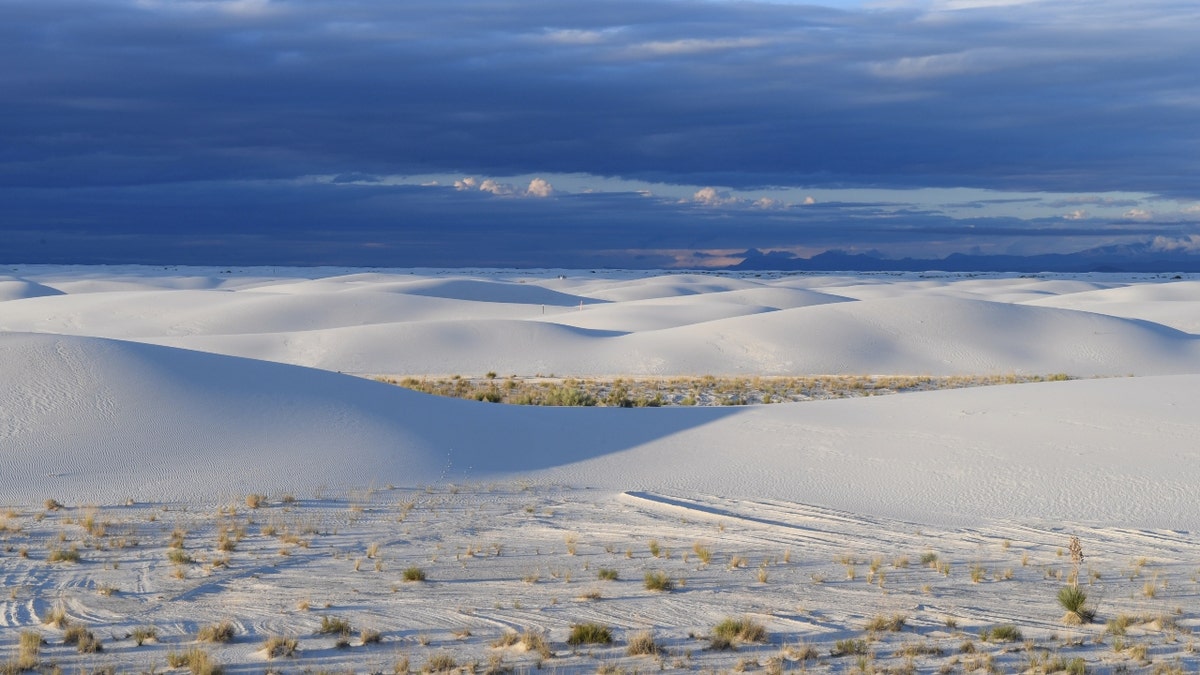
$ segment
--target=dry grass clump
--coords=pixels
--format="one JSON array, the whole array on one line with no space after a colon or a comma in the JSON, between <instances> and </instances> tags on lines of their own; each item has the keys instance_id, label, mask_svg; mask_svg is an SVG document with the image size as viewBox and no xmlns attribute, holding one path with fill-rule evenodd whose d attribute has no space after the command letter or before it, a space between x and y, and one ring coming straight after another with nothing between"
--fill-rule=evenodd
<instances>
[{"instance_id":1,"label":"dry grass clump","mask_svg":"<svg viewBox=\"0 0 1200 675\"><path fill-rule=\"evenodd\" d=\"M597 572L597 577L599 580L614 581L619 578L619 574L617 570L612 568L599 568Z\"/></svg>"},{"instance_id":2,"label":"dry grass clump","mask_svg":"<svg viewBox=\"0 0 1200 675\"><path fill-rule=\"evenodd\" d=\"M170 651L167 655L168 666L172 668L187 668L194 675L221 675L223 668L207 651L199 648L192 648L182 652Z\"/></svg>"},{"instance_id":3,"label":"dry grass clump","mask_svg":"<svg viewBox=\"0 0 1200 675\"><path fill-rule=\"evenodd\" d=\"M47 562L53 563L64 562L76 563L80 562L81 557L76 546L71 546L70 548L64 549L55 547L49 550L47 557Z\"/></svg>"},{"instance_id":4,"label":"dry grass clump","mask_svg":"<svg viewBox=\"0 0 1200 675\"><path fill-rule=\"evenodd\" d=\"M422 582L426 581L426 574L424 570L415 566L410 566L403 571L402 576L403 581L408 582Z\"/></svg>"},{"instance_id":5,"label":"dry grass clump","mask_svg":"<svg viewBox=\"0 0 1200 675\"><path fill-rule=\"evenodd\" d=\"M131 632L129 637L134 641L137 646L141 646L148 641L157 641L157 629L152 626L135 627Z\"/></svg>"},{"instance_id":6,"label":"dry grass clump","mask_svg":"<svg viewBox=\"0 0 1200 675\"><path fill-rule=\"evenodd\" d=\"M197 635L197 640L202 642L221 643L227 643L233 641L235 630L233 623L228 620L224 620L218 623L206 625L200 629Z\"/></svg>"},{"instance_id":7,"label":"dry grass clump","mask_svg":"<svg viewBox=\"0 0 1200 675\"><path fill-rule=\"evenodd\" d=\"M763 625L747 617L738 618L728 617L713 627L710 643L710 648L717 650L729 650L736 649L737 645L741 643L763 642L767 641L767 631Z\"/></svg>"},{"instance_id":8,"label":"dry grass clump","mask_svg":"<svg viewBox=\"0 0 1200 675\"><path fill-rule=\"evenodd\" d=\"M362 645L373 644L377 644L381 642L382 638L382 634L376 630L368 628L362 628L360 631L360 640Z\"/></svg>"},{"instance_id":9,"label":"dry grass clump","mask_svg":"<svg viewBox=\"0 0 1200 675\"><path fill-rule=\"evenodd\" d=\"M884 632L897 632L902 631L907 621L907 616L900 614L895 614L889 617L881 615L876 616L867 622L865 629L869 633Z\"/></svg>"},{"instance_id":10,"label":"dry grass clump","mask_svg":"<svg viewBox=\"0 0 1200 675\"><path fill-rule=\"evenodd\" d=\"M665 572L659 571L647 571L644 576L644 585L647 590L662 592L668 592L673 589L674 584Z\"/></svg>"},{"instance_id":11,"label":"dry grass clump","mask_svg":"<svg viewBox=\"0 0 1200 675\"><path fill-rule=\"evenodd\" d=\"M655 641L653 633L649 630L638 632L629 638L627 648L627 654L631 656L652 655L657 655L661 650L661 646Z\"/></svg>"},{"instance_id":12,"label":"dry grass clump","mask_svg":"<svg viewBox=\"0 0 1200 675\"><path fill-rule=\"evenodd\" d=\"M449 653L443 651L433 655L422 665L421 673L438 673L452 671L458 669L458 664L454 657Z\"/></svg>"},{"instance_id":13,"label":"dry grass clump","mask_svg":"<svg viewBox=\"0 0 1200 675\"><path fill-rule=\"evenodd\" d=\"M545 636L541 633L526 629L522 634L515 631L506 631L498 638L489 644L495 648L506 648L519 645L525 651L537 653L543 659L550 659L553 655Z\"/></svg>"},{"instance_id":14,"label":"dry grass clump","mask_svg":"<svg viewBox=\"0 0 1200 675\"><path fill-rule=\"evenodd\" d=\"M81 624L73 624L68 627L64 633L63 640L63 645L75 645L79 653L97 653L103 650L100 642L88 628Z\"/></svg>"},{"instance_id":15,"label":"dry grass clump","mask_svg":"<svg viewBox=\"0 0 1200 675\"><path fill-rule=\"evenodd\" d=\"M254 509L258 509L267 504L267 496L260 494L248 494L245 498L245 503L248 508Z\"/></svg>"},{"instance_id":16,"label":"dry grass clump","mask_svg":"<svg viewBox=\"0 0 1200 675\"><path fill-rule=\"evenodd\" d=\"M346 636L352 633L352 627L349 621L339 617L327 616L323 616L320 627L317 632L320 634L336 634Z\"/></svg>"},{"instance_id":17,"label":"dry grass clump","mask_svg":"<svg viewBox=\"0 0 1200 675\"><path fill-rule=\"evenodd\" d=\"M57 500L52 498L47 498L44 503L44 508L48 511L57 511L66 507Z\"/></svg>"},{"instance_id":18,"label":"dry grass clump","mask_svg":"<svg viewBox=\"0 0 1200 675\"><path fill-rule=\"evenodd\" d=\"M611 629L606 625L594 622L585 622L587 623L573 624L567 640L568 644L575 646L583 644L610 644L613 640Z\"/></svg>"},{"instance_id":19,"label":"dry grass clump","mask_svg":"<svg viewBox=\"0 0 1200 675\"><path fill-rule=\"evenodd\" d=\"M39 664L39 658L42 646L45 642L40 632L33 630L25 630L20 633L18 644L18 651L16 657L0 665L0 671L16 673L36 669Z\"/></svg>"},{"instance_id":20,"label":"dry grass clump","mask_svg":"<svg viewBox=\"0 0 1200 675\"><path fill-rule=\"evenodd\" d=\"M56 604L50 611L43 620L44 624L54 628L61 629L70 624L70 622L67 616L65 607L60 604Z\"/></svg>"},{"instance_id":21,"label":"dry grass clump","mask_svg":"<svg viewBox=\"0 0 1200 675\"><path fill-rule=\"evenodd\" d=\"M293 657L298 648L298 642L297 638L278 636L269 636L262 646L268 659L273 659L279 657Z\"/></svg>"},{"instance_id":22,"label":"dry grass clump","mask_svg":"<svg viewBox=\"0 0 1200 675\"><path fill-rule=\"evenodd\" d=\"M1019 629L1015 626L1006 624L982 629L979 634L981 641L988 642L1018 642L1023 639L1023 635Z\"/></svg>"}]
</instances>

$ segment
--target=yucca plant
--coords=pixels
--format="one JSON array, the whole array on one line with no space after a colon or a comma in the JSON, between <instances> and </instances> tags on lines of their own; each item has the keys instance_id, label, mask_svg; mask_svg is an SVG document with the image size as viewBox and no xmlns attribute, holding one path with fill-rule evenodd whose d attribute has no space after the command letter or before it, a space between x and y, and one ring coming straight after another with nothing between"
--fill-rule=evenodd
<instances>
[{"instance_id":1,"label":"yucca plant","mask_svg":"<svg viewBox=\"0 0 1200 675\"><path fill-rule=\"evenodd\" d=\"M1095 611L1086 606L1087 594L1079 586L1069 585L1060 589L1057 595L1057 601L1066 612L1061 620L1065 623L1075 625L1091 623L1095 617Z\"/></svg>"}]
</instances>

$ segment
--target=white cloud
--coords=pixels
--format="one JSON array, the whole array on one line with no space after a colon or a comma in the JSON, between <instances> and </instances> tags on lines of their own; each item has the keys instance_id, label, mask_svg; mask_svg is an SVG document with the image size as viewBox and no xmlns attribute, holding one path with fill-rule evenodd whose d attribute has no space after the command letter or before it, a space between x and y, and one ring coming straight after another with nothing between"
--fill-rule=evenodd
<instances>
[{"instance_id":1,"label":"white cloud","mask_svg":"<svg viewBox=\"0 0 1200 675\"><path fill-rule=\"evenodd\" d=\"M559 44L582 45L598 44L604 42L611 31L604 31L573 29L558 29L556 30L547 30L543 37L548 41Z\"/></svg>"},{"instance_id":2,"label":"white cloud","mask_svg":"<svg viewBox=\"0 0 1200 675\"><path fill-rule=\"evenodd\" d=\"M762 209L772 209L784 207L784 204L778 200L772 198L764 197L757 200L753 203L753 206Z\"/></svg>"},{"instance_id":3,"label":"white cloud","mask_svg":"<svg viewBox=\"0 0 1200 675\"><path fill-rule=\"evenodd\" d=\"M463 191L475 189L477 185L477 180L473 177L465 177L462 179L454 181L454 188L459 191Z\"/></svg>"},{"instance_id":4,"label":"white cloud","mask_svg":"<svg viewBox=\"0 0 1200 675\"><path fill-rule=\"evenodd\" d=\"M489 178L484 180L479 186L479 190L491 193L495 195L510 195L515 192L515 188L509 184L499 182Z\"/></svg>"},{"instance_id":5,"label":"white cloud","mask_svg":"<svg viewBox=\"0 0 1200 675\"><path fill-rule=\"evenodd\" d=\"M805 205L812 205L816 203L816 200L811 196L806 196L802 203Z\"/></svg>"},{"instance_id":6,"label":"white cloud","mask_svg":"<svg viewBox=\"0 0 1200 675\"><path fill-rule=\"evenodd\" d=\"M1200 235L1195 234L1182 237L1173 238L1162 236L1158 236L1153 239L1151 243L1152 249L1159 251L1165 251L1195 253L1200 252Z\"/></svg>"},{"instance_id":7,"label":"white cloud","mask_svg":"<svg viewBox=\"0 0 1200 675\"><path fill-rule=\"evenodd\" d=\"M713 187L705 187L696 191L692 197L692 201L708 206L720 206L734 203L738 200L727 193L728 192L720 191Z\"/></svg>"},{"instance_id":8,"label":"white cloud","mask_svg":"<svg viewBox=\"0 0 1200 675\"><path fill-rule=\"evenodd\" d=\"M1067 220L1086 220L1089 216L1087 211L1080 209L1076 209L1063 215L1063 218Z\"/></svg>"},{"instance_id":9,"label":"white cloud","mask_svg":"<svg viewBox=\"0 0 1200 675\"><path fill-rule=\"evenodd\" d=\"M721 39L683 39L667 41L655 41L642 43L629 47L626 51L626 55L638 58L660 56L677 56L746 49L760 47L770 43L766 39L756 38L725 38Z\"/></svg>"},{"instance_id":10,"label":"white cloud","mask_svg":"<svg viewBox=\"0 0 1200 675\"><path fill-rule=\"evenodd\" d=\"M1153 212L1138 208L1132 208L1124 213L1122 217L1132 220L1150 220L1153 216Z\"/></svg>"},{"instance_id":11,"label":"white cloud","mask_svg":"<svg viewBox=\"0 0 1200 675\"><path fill-rule=\"evenodd\" d=\"M539 177L531 180L525 194L529 196L542 198L552 196L555 192L554 188L551 183Z\"/></svg>"}]
</instances>

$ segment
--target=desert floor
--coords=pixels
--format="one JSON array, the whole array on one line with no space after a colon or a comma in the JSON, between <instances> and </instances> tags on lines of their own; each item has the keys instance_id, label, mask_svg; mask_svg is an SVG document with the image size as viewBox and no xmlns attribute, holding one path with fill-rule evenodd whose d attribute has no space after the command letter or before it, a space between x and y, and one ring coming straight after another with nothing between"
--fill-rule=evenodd
<instances>
[{"instance_id":1,"label":"desert floor","mask_svg":"<svg viewBox=\"0 0 1200 675\"><path fill-rule=\"evenodd\" d=\"M1195 672L1200 665L1191 632L1200 624L1199 485L1200 281L1172 275L749 275L540 270L383 270L9 266L0 268L0 659L4 671L387 672L410 670L949 672ZM971 379L1020 383L848 397L748 405L697 395L699 405L562 407L511 405L434 396L375 381L378 377L569 382L768 381L810 377ZM1082 624L1056 598L1065 587L1086 595ZM726 640L717 633L727 619L755 628ZM612 642L571 644L576 625Z\"/></svg>"}]
</instances>

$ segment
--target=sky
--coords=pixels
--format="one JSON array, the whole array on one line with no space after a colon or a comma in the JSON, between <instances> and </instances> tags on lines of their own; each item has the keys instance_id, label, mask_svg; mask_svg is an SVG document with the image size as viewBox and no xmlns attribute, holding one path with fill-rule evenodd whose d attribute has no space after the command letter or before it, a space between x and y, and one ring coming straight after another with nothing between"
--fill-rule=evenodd
<instances>
[{"instance_id":1,"label":"sky","mask_svg":"<svg viewBox=\"0 0 1200 675\"><path fill-rule=\"evenodd\" d=\"M747 248L809 256L831 249L897 258L965 253L1031 255L1121 244L1200 252L1200 4L1190 0L830 0L815 2L720 0L0 0L0 263L79 262L405 266L702 267L736 263Z\"/></svg>"}]
</instances>

